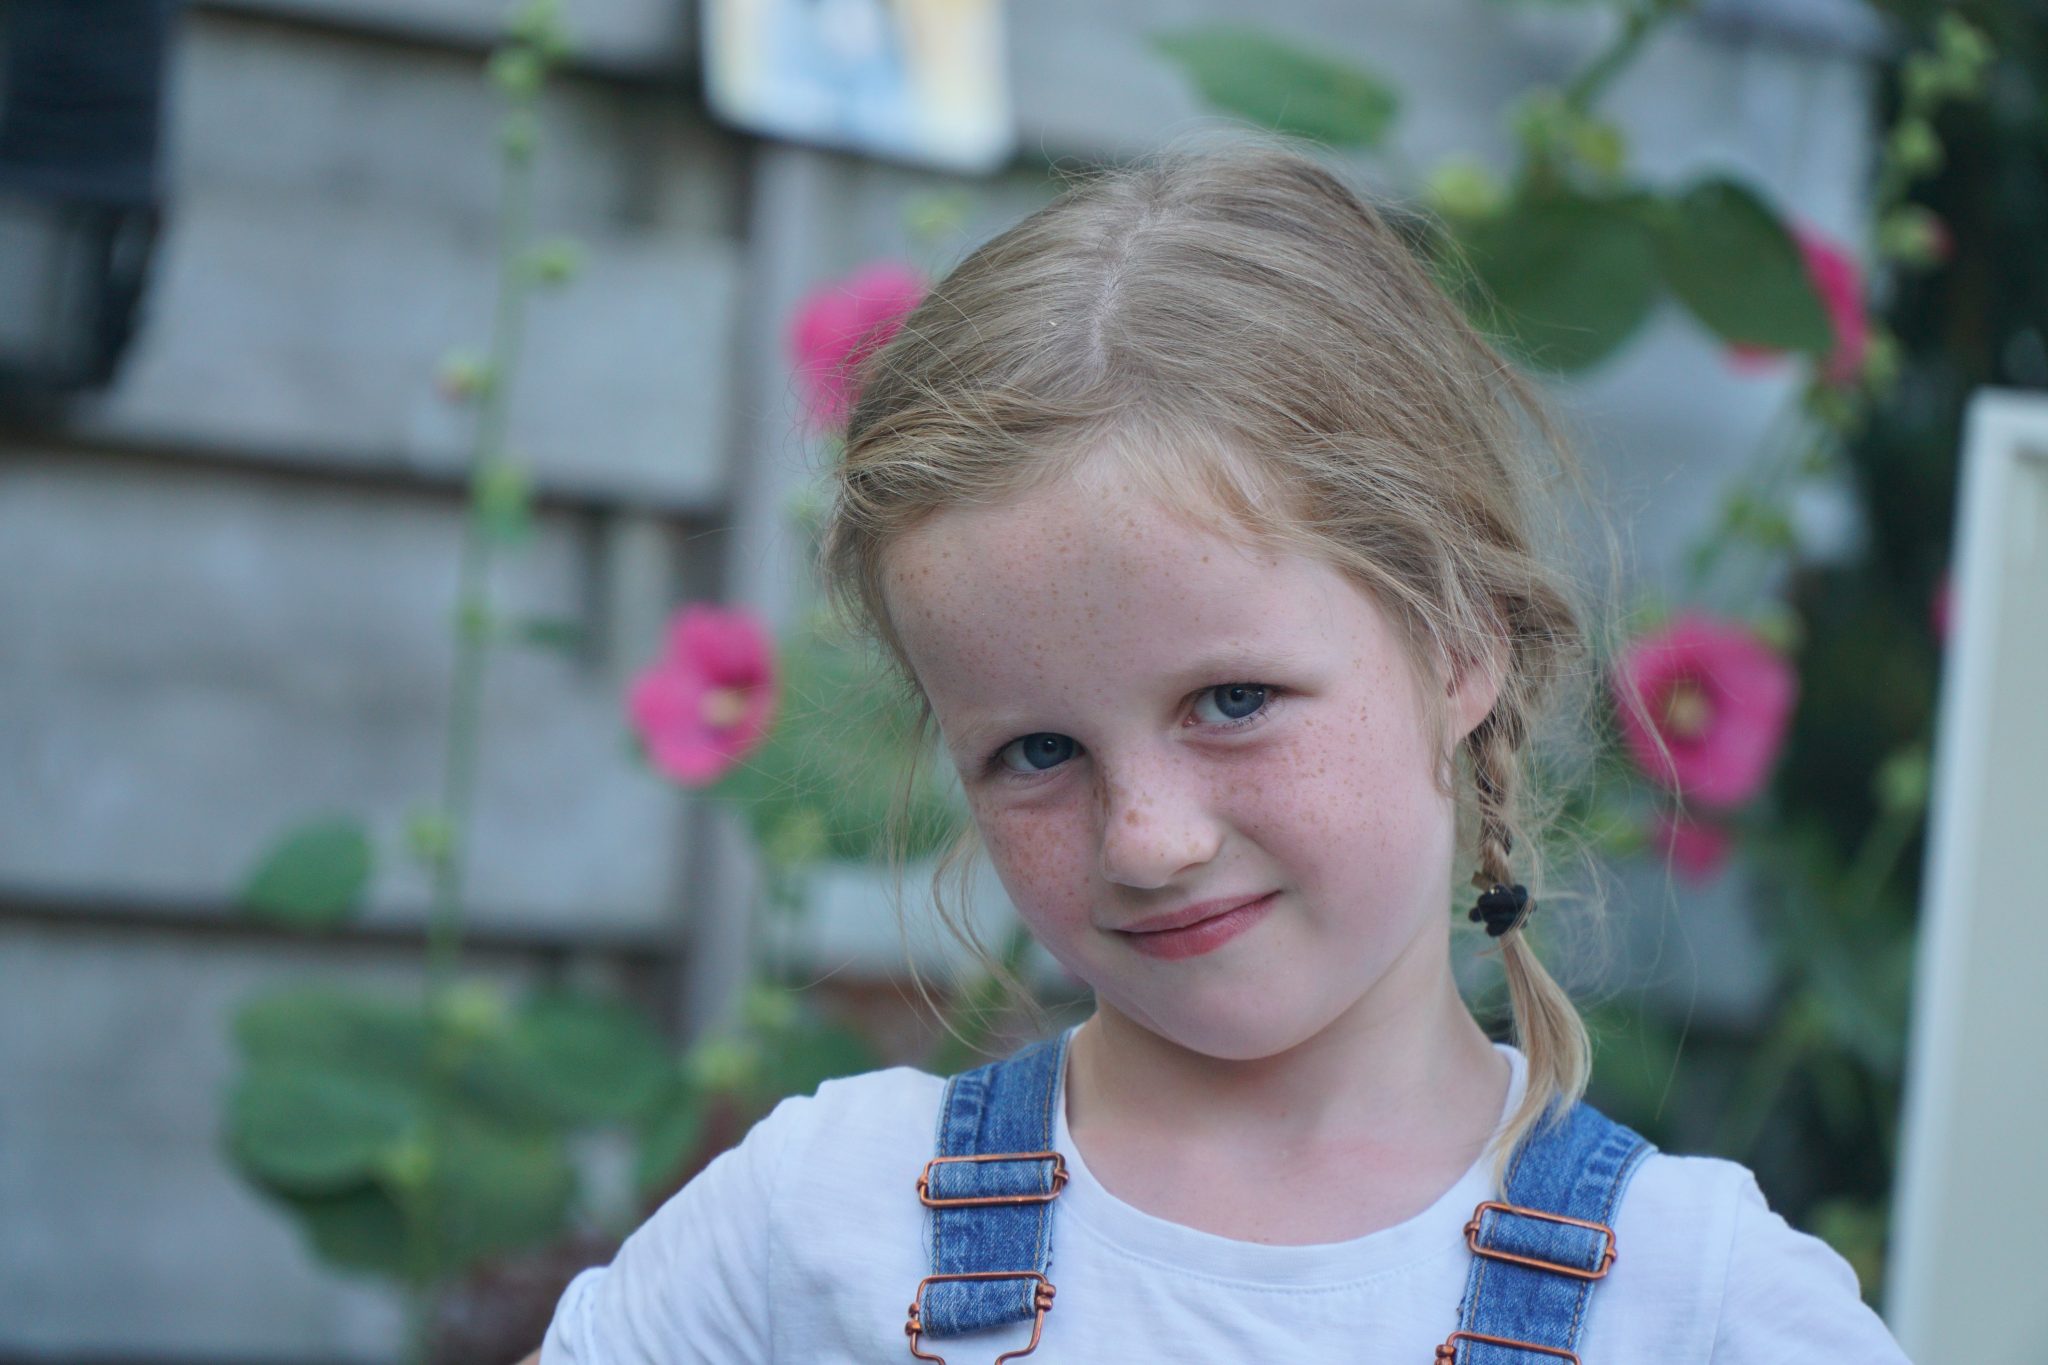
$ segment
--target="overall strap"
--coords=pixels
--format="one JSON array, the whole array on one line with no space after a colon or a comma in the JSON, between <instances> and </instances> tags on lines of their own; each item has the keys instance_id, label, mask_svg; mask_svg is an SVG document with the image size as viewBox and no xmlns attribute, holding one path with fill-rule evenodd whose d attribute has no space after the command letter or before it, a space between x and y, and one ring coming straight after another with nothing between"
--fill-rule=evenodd
<instances>
[{"instance_id":1,"label":"overall strap","mask_svg":"<svg viewBox=\"0 0 2048 1365\"><path fill-rule=\"evenodd\" d=\"M1436 1351L1437 1365L1577 1365L1576 1349L1591 1291L1617 1258L1611 1219L1636 1169L1654 1147L1638 1134L1580 1102L1556 1125L1548 1115L1514 1156L1503 1200L1480 1203L1465 1231L1474 1254L1457 1330Z\"/></svg>"},{"instance_id":2,"label":"overall strap","mask_svg":"<svg viewBox=\"0 0 2048 1365\"><path fill-rule=\"evenodd\" d=\"M906 1327L914 1357L940 1360L919 1350L920 1336L947 1336L1030 1319L1034 1322L1031 1344L1012 1356L1035 1349L1054 1290L1046 1275L1050 1260L1051 1202L1068 1180L1065 1159L1052 1149L1060 1082L1071 1030L1032 1047L949 1079L940 1112L935 1155L918 1180L919 1199L929 1210L932 1273L919 1284Z\"/></svg>"}]
</instances>

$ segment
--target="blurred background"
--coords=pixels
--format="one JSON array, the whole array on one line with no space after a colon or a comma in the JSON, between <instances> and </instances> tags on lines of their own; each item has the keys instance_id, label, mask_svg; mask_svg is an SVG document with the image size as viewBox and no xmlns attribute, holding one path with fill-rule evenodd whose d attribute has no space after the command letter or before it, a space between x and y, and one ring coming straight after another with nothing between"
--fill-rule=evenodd
<instances>
[{"instance_id":1,"label":"blurred background","mask_svg":"<svg viewBox=\"0 0 2048 1365\"><path fill-rule=\"evenodd\" d=\"M803 565L850 372L952 260L1058 192L1059 175L1246 123L1299 134L1390 206L1478 319L1550 382L1622 543L1624 635L1601 662L1615 696L1641 695L1670 761L1615 707L1594 762L1558 779L1573 832L1608 877L1608 931L1563 942L1600 1042L1594 1099L1668 1148L1746 1161L1785 1216L1836 1245L1882 1305L1964 409L1976 390L2048 387L2043 7L2035 0L1389 0L1238 7L1187 0L899 0L0 0L0 1362L512 1360L535 1345L559 1290L781 1095L884 1061L949 1069L1029 1025L979 965L928 929L924 875L960 817L947 789L912 766L902 699L821 617ZM1057 1015L1085 1006L1015 932L991 878L972 870L987 948ZM899 934L886 861L888 810L907 781L907 939ZM1497 1021L1496 983L1475 964L1474 1002ZM921 1009L908 957L959 1036Z\"/></svg>"}]
</instances>

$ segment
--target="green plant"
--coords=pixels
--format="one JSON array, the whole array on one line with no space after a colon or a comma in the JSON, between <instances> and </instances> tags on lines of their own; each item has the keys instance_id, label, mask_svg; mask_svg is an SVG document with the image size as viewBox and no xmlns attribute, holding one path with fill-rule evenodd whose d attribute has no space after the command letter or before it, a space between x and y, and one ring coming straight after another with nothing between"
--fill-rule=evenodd
<instances>
[{"instance_id":1,"label":"green plant","mask_svg":"<svg viewBox=\"0 0 2048 1365\"><path fill-rule=\"evenodd\" d=\"M574 243L534 236L533 181L543 84L567 51L558 0L522 0L488 72L502 100L496 303L488 347L449 353L434 376L443 397L473 410L441 792L408 820L403 846L430 881L424 990L416 996L319 983L277 990L243 1003L232 1025L243 1066L224 1104L225 1147L237 1171L298 1220L318 1255L337 1267L386 1277L409 1292L414 1359L431 1356L435 1294L486 1261L543 1245L561 1236L578 1204L570 1145L579 1134L606 1128L632 1140L637 1197L658 1199L723 1140L784 1097L877 1063L867 1044L793 992L758 944L737 1015L680 1054L638 1010L601 994L548 988L520 998L461 974L465 893L487 665L500 647L576 647L575 625L508 618L491 601L492 564L531 537L532 479L510 442L509 415L531 292L569 282L582 256ZM812 871L829 862L882 862L885 810L907 770L912 714L863 651L831 640L812 622L774 649L747 615L694 604L677 613L680 644L637 679L630 712L649 767L735 809L758 845L771 907L801 917ZM333 931L358 914L378 869L378 844L363 819L326 813L287 830L260 856L239 897L247 915L303 933ZM934 849L959 826L958 804L927 778L913 787L909 856ZM740 684L727 677L734 647L774 656Z\"/></svg>"},{"instance_id":2,"label":"green plant","mask_svg":"<svg viewBox=\"0 0 2048 1365\"><path fill-rule=\"evenodd\" d=\"M558 643L559 630L497 615L488 590L494 557L522 546L532 530L532 480L509 442L508 405L521 354L527 296L570 279L579 256L573 244L534 238L533 178L541 87L567 46L556 0L523 0L489 69L505 105L498 145L501 178L496 306L487 350L449 355L436 379L446 398L473 406L474 419L453 628L454 659L440 795L410 819L404 843L431 881L424 994L413 998L324 985L292 987L246 1002L233 1025L244 1065L225 1106L226 1148L240 1173L298 1218L319 1254L337 1265L387 1276L412 1291L415 1356L425 1355L428 1292L484 1258L542 1241L561 1229L576 1184L567 1145L573 1132L597 1125L651 1125L678 1083L680 1065L651 1025L622 1003L583 993L545 990L517 1002L484 983L460 979L465 886L480 741L480 704L492 651L506 644ZM261 859L241 896L247 914L297 930L331 929L358 911L376 870L375 841L360 819L328 815L287 832Z\"/></svg>"}]
</instances>

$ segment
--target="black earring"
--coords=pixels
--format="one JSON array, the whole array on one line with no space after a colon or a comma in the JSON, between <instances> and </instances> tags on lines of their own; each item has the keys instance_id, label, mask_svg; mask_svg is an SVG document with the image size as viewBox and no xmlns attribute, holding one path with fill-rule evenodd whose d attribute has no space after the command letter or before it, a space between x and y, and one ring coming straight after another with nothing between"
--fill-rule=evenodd
<instances>
[{"instance_id":1,"label":"black earring","mask_svg":"<svg viewBox=\"0 0 2048 1365\"><path fill-rule=\"evenodd\" d=\"M1525 887L1519 884L1511 885L1495 884L1481 894L1467 917L1474 922L1484 921L1489 936L1497 938L1520 926L1534 908Z\"/></svg>"}]
</instances>

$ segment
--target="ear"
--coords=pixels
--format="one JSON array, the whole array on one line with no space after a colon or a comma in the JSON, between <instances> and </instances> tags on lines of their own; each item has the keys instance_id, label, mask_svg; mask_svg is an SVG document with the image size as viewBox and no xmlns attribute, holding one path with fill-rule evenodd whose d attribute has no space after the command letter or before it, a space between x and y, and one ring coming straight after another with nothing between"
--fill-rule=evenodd
<instances>
[{"instance_id":1,"label":"ear","mask_svg":"<svg viewBox=\"0 0 2048 1365\"><path fill-rule=\"evenodd\" d=\"M1455 659L1449 671L1446 686L1447 713L1454 742L1461 744L1491 712L1499 698L1507 651L1507 642L1495 637L1484 654Z\"/></svg>"}]
</instances>

